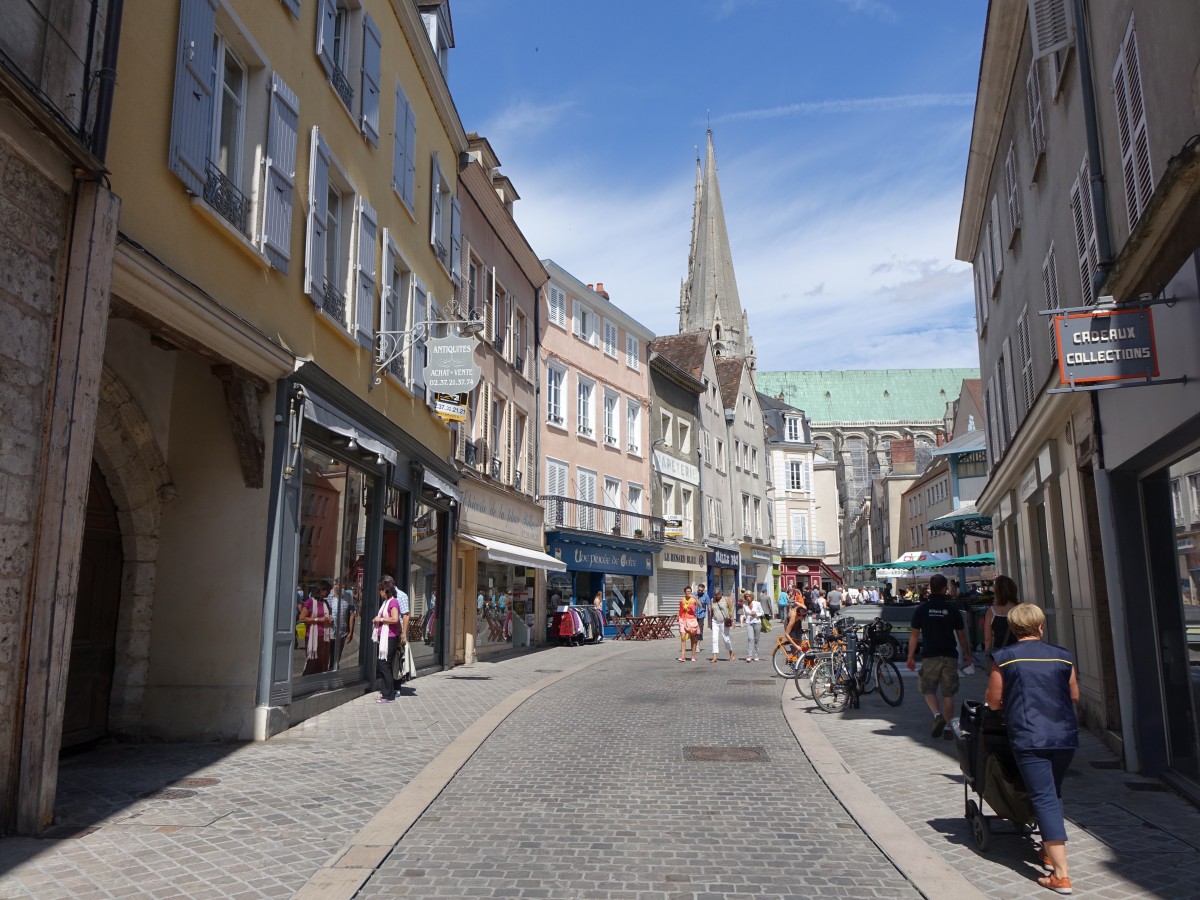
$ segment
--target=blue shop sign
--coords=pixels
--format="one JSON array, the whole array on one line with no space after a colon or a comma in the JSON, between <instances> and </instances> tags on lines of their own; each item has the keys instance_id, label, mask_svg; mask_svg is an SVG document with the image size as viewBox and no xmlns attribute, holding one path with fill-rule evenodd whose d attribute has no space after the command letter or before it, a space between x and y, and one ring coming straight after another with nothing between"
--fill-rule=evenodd
<instances>
[{"instance_id":1,"label":"blue shop sign","mask_svg":"<svg viewBox=\"0 0 1200 900\"><path fill-rule=\"evenodd\" d=\"M569 570L648 576L653 573L653 563L651 554L637 551L589 544L571 543L550 539L548 546L551 555L563 562Z\"/></svg>"},{"instance_id":2,"label":"blue shop sign","mask_svg":"<svg viewBox=\"0 0 1200 900\"><path fill-rule=\"evenodd\" d=\"M733 569L737 569L739 564L739 555L737 551L729 550L718 548L714 548L708 554L708 565L713 567Z\"/></svg>"}]
</instances>

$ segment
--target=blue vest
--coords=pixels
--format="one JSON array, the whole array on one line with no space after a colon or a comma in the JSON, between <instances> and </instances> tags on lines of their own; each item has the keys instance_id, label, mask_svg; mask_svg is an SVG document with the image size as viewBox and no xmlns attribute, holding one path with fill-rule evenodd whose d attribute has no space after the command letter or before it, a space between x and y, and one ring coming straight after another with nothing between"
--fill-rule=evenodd
<instances>
[{"instance_id":1,"label":"blue vest","mask_svg":"<svg viewBox=\"0 0 1200 900\"><path fill-rule=\"evenodd\" d=\"M1014 751L1033 750L1070 749L1078 747L1078 727L1075 709L1070 697L1069 683L1074 664L1071 653L1064 648L1037 640L1024 640L992 653L992 659L1001 672L1004 687L1003 704L1011 747Z\"/></svg>"}]
</instances>

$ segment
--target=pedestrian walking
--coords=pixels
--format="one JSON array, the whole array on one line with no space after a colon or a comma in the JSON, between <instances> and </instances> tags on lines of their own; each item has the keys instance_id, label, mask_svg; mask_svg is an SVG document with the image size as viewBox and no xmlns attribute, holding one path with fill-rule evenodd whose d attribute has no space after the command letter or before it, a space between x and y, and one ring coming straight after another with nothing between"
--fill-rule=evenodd
<instances>
[{"instance_id":1,"label":"pedestrian walking","mask_svg":"<svg viewBox=\"0 0 1200 900\"><path fill-rule=\"evenodd\" d=\"M826 596L828 612L831 617L835 619L838 617L843 601L843 593L835 583L833 588L828 592Z\"/></svg>"},{"instance_id":2,"label":"pedestrian walking","mask_svg":"<svg viewBox=\"0 0 1200 900\"><path fill-rule=\"evenodd\" d=\"M1031 800L1042 837L1041 863L1050 873L1037 879L1040 885L1062 895L1072 893L1066 854L1066 833L1061 796L1062 783L1078 744L1078 725L1075 707L1080 695L1072 654L1065 648L1043 642L1045 613L1033 603L1020 603L1007 615L1008 627L1016 641L1008 647L996 650L985 699L991 710L1004 709L1010 745Z\"/></svg>"},{"instance_id":3,"label":"pedestrian walking","mask_svg":"<svg viewBox=\"0 0 1200 900\"><path fill-rule=\"evenodd\" d=\"M931 598L917 607L913 615L909 640L907 666L910 671L916 669L915 655L918 642L922 644L922 660L918 680L918 687L933 715L932 737L945 736L948 740L954 736L945 728L948 723L956 724L954 713L954 700L959 687L958 655L956 639L968 664L972 663L961 614L946 593L947 578L940 574L935 574L930 578ZM939 688L941 692L940 705L938 695Z\"/></svg>"},{"instance_id":4,"label":"pedestrian walking","mask_svg":"<svg viewBox=\"0 0 1200 900\"><path fill-rule=\"evenodd\" d=\"M761 621L764 613L760 602L747 592L743 596L742 615L747 631L747 651L746 662L759 661L761 625Z\"/></svg>"},{"instance_id":5,"label":"pedestrian walking","mask_svg":"<svg viewBox=\"0 0 1200 900\"><path fill-rule=\"evenodd\" d=\"M408 595L397 588L393 578L385 575L378 581L378 591L381 603L378 613L372 620L373 626L372 640L378 644L377 672L383 682L377 703L393 703L396 695L395 674L395 656L401 652L406 642L410 611Z\"/></svg>"},{"instance_id":6,"label":"pedestrian walking","mask_svg":"<svg viewBox=\"0 0 1200 900\"><path fill-rule=\"evenodd\" d=\"M690 586L685 587L684 595L679 604L678 621L681 644L680 656L677 661L685 661L689 644L692 653L690 661L695 661L698 642L698 625L695 613L695 599L692 594L692 590Z\"/></svg>"},{"instance_id":7,"label":"pedestrian walking","mask_svg":"<svg viewBox=\"0 0 1200 900\"><path fill-rule=\"evenodd\" d=\"M697 585L695 596L695 614L698 629L697 634L697 645L703 642L703 638L704 626L709 614L710 599L706 592L706 588L704 584Z\"/></svg>"},{"instance_id":8,"label":"pedestrian walking","mask_svg":"<svg viewBox=\"0 0 1200 900\"><path fill-rule=\"evenodd\" d=\"M785 589L781 588L777 601L778 613L780 621L786 621L791 605L789 592Z\"/></svg>"},{"instance_id":9,"label":"pedestrian walking","mask_svg":"<svg viewBox=\"0 0 1200 900\"><path fill-rule=\"evenodd\" d=\"M994 599L985 618L984 629L984 651L990 656L997 650L1003 649L1017 640L1012 636L1008 621L1008 615L1019 603L1015 580L1005 575L998 575L993 582Z\"/></svg>"},{"instance_id":10,"label":"pedestrian walking","mask_svg":"<svg viewBox=\"0 0 1200 900\"><path fill-rule=\"evenodd\" d=\"M729 661L735 661L735 656L729 631L733 620L733 612L728 601L719 588L714 591L714 598L710 608L711 613L712 651L711 663L716 663L718 659L720 642L723 642Z\"/></svg>"}]
</instances>

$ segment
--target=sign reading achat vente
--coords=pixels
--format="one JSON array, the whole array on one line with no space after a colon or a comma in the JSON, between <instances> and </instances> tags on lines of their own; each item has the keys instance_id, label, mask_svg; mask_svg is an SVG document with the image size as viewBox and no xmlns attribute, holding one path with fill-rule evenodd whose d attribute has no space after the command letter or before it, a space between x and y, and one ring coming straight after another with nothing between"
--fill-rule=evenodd
<instances>
[{"instance_id":1,"label":"sign reading achat vente","mask_svg":"<svg viewBox=\"0 0 1200 900\"><path fill-rule=\"evenodd\" d=\"M1157 377L1159 373L1150 308L1139 307L1134 309L1091 310L1054 316L1061 384L1068 385Z\"/></svg>"},{"instance_id":2,"label":"sign reading achat vente","mask_svg":"<svg viewBox=\"0 0 1200 900\"><path fill-rule=\"evenodd\" d=\"M443 338L429 338L426 342L428 357L423 372L426 387L435 393L450 394L467 393L474 389L481 377L481 369L474 361L473 354L478 342L474 338L447 337Z\"/></svg>"}]
</instances>

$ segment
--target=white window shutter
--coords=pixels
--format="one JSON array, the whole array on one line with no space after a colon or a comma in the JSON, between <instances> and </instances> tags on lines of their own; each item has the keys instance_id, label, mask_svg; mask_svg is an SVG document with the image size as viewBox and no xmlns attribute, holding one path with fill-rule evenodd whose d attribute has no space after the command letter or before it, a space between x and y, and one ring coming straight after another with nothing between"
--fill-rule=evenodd
<instances>
[{"instance_id":1,"label":"white window shutter","mask_svg":"<svg viewBox=\"0 0 1200 900\"><path fill-rule=\"evenodd\" d=\"M334 0L318 0L317 13L316 53L327 75L331 77L335 66L333 55L333 47L335 39L336 11Z\"/></svg>"},{"instance_id":2,"label":"white window shutter","mask_svg":"<svg viewBox=\"0 0 1200 900\"><path fill-rule=\"evenodd\" d=\"M1002 360L1005 364L1003 389L1007 403L1007 413L1008 435L1009 441L1017 433L1018 417L1015 388L1015 367L1009 338L1005 338L1002 351Z\"/></svg>"},{"instance_id":3,"label":"white window shutter","mask_svg":"<svg viewBox=\"0 0 1200 900\"><path fill-rule=\"evenodd\" d=\"M1071 189L1071 208L1076 240L1076 246L1078 255L1082 302L1088 306L1095 302L1094 274L1098 263L1098 254L1091 186L1089 160L1085 156L1078 176Z\"/></svg>"},{"instance_id":4,"label":"white window shutter","mask_svg":"<svg viewBox=\"0 0 1200 900\"><path fill-rule=\"evenodd\" d=\"M315 125L312 130L309 178L309 203L305 257L305 291L318 307L322 306L325 279L328 190L329 152Z\"/></svg>"},{"instance_id":5,"label":"white window shutter","mask_svg":"<svg viewBox=\"0 0 1200 900\"><path fill-rule=\"evenodd\" d=\"M389 229L384 226L381 237L381 246L382 256L380 272L381 299L380 306L380 318L379 331L392 331L403 330L396 326L395 293L393 282L393 271L395 263L395 255L394 240Z\"/></svg>"},{"instance_id":6,"label":"white window shutter","mask_svg":"<svg viewBox=\"0 0 1200 900\"><path fill-rule=\"evenodd\" d=\"M373 340L375 312L375 288L377 281L376 259L377 219L375 211L365 199L360 199L359 208L357 271L357 299L355 315L357 333L361 339L369 343Z\"/></svg>"},{"instance_id":7,"label":"white window shutter","mask_svg":"<svg viewBox=\"0 0 1200 900\"><path fill-rule=\"evenodd\" d=\"M992 243L992 255L994 263L993 278L998 283L1003 269L1004 253L998 199L998 195L993 195L991 201L991 227L990 231Z\"/></svg>"},{"instance_id":8,"label":"white window shutter","mask_svg":"<svg viewBox=\"0 0 1200 900\"><path fill-rule=\"evenodd\" d=\"M1019 199L1019 187L1015 144L1010 143L1005 163L1005 175L1010 235L1015 234L1021 227L1021 215Z\"/></svg>"},{"instance_id":9,"label":"white window shutter","mask_svg":"<svg viewBox=\"0 0 1200 900\"><path fill-rule=\"evenodd\" d=\"M450 222L451 238L450 271L455 284L461 284L462 237L461 228L461 205L459 199L455 196L451 196L451 218Z\"/></svg>"},{"instance_id":10,"label":"white window shutter","mask_svg":"<svg viewBox=\"0 0 1200 900\"><path fill-rule=\"evenodd\" d=\"M430 244L436 248L442 229L442 193L441 188L443 180L443 176L437 152L435 151L432 158L431 189L430 207L431 211L430 220Z\"/></svg>"},{"instance_id":11,"label":"white window shutter","mask_svg":"<svg viewBox=\"0 0 1200 900\"><path fill-rule=\"evenodd\" d=\"M213 38L215 30L216 0L181 0L169 152L169 168L183 183L188 193L198 196L203 194L210 143L214 101L212 92Z\"/></svg>"},{"instance_id":12,"label":"white window shutter","mask_svg":"<svg viewBox=\"0 0 1200 900\"><path fill-rule=\"evenodd\" d=\"M270 97L264 181L263 223L261 235L261 244L264 253L277 270L287 274L290 264L290 245L295 187L295 173L298 144L298 120L299 100L277 74L273 72Z\"/></svg>"},{"instance_id":13,"label":"white window shutter","mask_svg":"<svg viewBox=\"0 0 1200 900\"><path fill-rule=\"evenodd\" d=\"M1134 20L1131 16L1113 73L1113 94L1117 110L1119 143L1127 209L1128 228L1133 229L1145 208L1153 191L1153 179L1150 164L1147 128Z\"/></svg>"},{"instance_id":14,"label":"white window shutter","mask_svg":"<svg viewBox=\"0 0 1200 900\"><path fill-rule=\"evenodd\" d=\"M413 344L410 356L410 370L409 374L410 382L415 392L420 396L424 396L425 389L424 370L426 355L424 338ZM428 320L428 296L424 285L419 278L413 277L410 329Z\"/></svg>"},{"instance_id":15,"label":"white window shutter","mask_svg":"<svg viewBox=\"0 0 1200 900\"><path fill-rule=\"evenodd\" d=\"M364 13L361 82L361 113L360 126L363 133L373 146L378 146L380 106L381 50L381 35L376 25L369 15Z\"/></svg>"},{"instance_id":16,"label":"white window shutter","mask_svg":"<svg viewBox=\"0 0 1200 900\"><path fill-rule=\"evenodd\" d=\"M1074 26L1070 0L1028 0L1028 10L1034 58L1036 60L1069 46L1074 40Z\"/></svg>"},{"instance_id":17,"label":"white window shutter","mask_svg":"<svg viewBox=\"0 0 1200 900\"><path fill-rule=\"evenodd\" d=\"M394 133L393 188L408 208L413 209L415 198L415 133L416 125L414 112L400 84L397 80L395 103L396 124Z\"/></svg>"},{"instance_id":18,"label":"white window shutter","mask_svg":"<svg viewBox=\"0 0 1200 900\"><path fill-rule=\"evenodd\" d=\"M1018 349L1021 365L1021 377L1024 408L1027 412L1032 409L1035 398L1035 390L1032 361L1032 351L1029 334L1029 317L1028 306L1022 310L1017 325Z\"/></svg>"},{"instance_id":19,"label":"white window shutter","mask_svg":"<svg viewBox=\"0 0 1200 900\"><path fill-rule=\"evenodd\" d=\"M1039 70L1039 64L1036 60L1031 63L1026 85L1032 155L1035 166L1038 158L1045 151L1045 133Z\"/></svg>"},{"instance_id":20,"label":"white window shutter","mask_svg":"<svg viewBox=\"0 0 1200 900\"><path fill-rule=\"evenodd\" d=\"M495 267L487 267L485 273L485 287L484 326L484 338L489 342L493 342L495 337L495 302L496 288Z\"/></svg>"}]
</instances>

